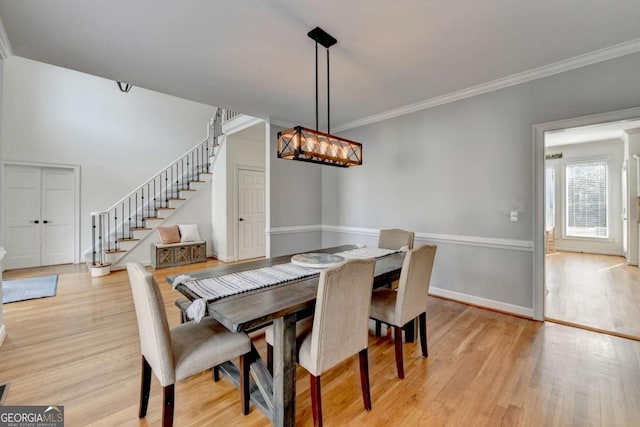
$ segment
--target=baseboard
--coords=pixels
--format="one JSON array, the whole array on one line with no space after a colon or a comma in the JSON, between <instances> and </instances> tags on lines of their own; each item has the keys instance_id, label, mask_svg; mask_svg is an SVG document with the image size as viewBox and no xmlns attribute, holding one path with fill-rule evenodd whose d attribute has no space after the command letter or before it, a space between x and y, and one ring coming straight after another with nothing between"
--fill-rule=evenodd
<instances>
[{"instance_id":1,"label":"baseboard","mask_svg":"<svg viewBox=\"0 0 640 427\"><path fill-rule=\"evenodd\" d=\"M429 294L435 296L479 307L493 310L522 317L529 319L533 319L533 309L531 308L515 305L493 300L458 292L430 286L429 289Z\"/></svg>"},{"instance_id":2,"label":"baseboard","mask_svg":"<svg viewBox=\"0 0 640 427\"><path fill-rule=\"evenodd\" d=\"M225 262L233 262L236 260L232 257L222 256L215 252L212 252L210 256L220 261Z\"/></svg>"},{"instance_id":3,"label":"baseboard","mask_svg":"<svg viewBox=\"0 0 640 427\"><path fill-rule=\"evenodd\" d=\"M595 250L581 250L569 248L564 248L557 245L557 242L556 245L556 251L563 252L577 253L586 254L607 255L616 256L624 256L624 254L620 252L605 251Z\"/></svg>"},{"instance_id":4,"label":"baseboard","mask_svg":"<svg viewBox=\"0 0 640 427\"><path fill-rule=\"evenodd\" d=\"M4 325L0 326L0 346L3 344L7 336L6 329L5 325L3 324Z\"/></svg>"}]
</instances>

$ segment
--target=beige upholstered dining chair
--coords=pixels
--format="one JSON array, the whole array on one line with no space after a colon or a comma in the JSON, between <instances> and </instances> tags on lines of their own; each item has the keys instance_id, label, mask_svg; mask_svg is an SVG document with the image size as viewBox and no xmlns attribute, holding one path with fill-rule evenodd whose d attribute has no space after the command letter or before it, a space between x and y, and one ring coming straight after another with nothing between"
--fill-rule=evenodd
<instances>
[{"instance_id":1,"label":"beige upholstered dining chair","mask_svg":"<svg viewBox=\"0 0 640 427\"><path fill-rule=\"evenodd\" d=\"M155 374L163 388L163 426L173 425L174 386L176 382L237 357L240 358L241 371L240 387L242 403L242 413L247 414L249 410L249 367L251 360L251 341L246 334L231 332L211 318L204 318L200 323L188 322L169 329L164 303L157 283L150 272L146 270L141 263L127 263L127 268L134 302L140 337L142 360L142 372L139 417L143 419L146 415L151 383L151 373Z\"/></svg>"},{"instance_id":2,"label":"beige upholstered dining chair","mask_svg":"<svg viewBox=\"0 0 640 427\"><path fill-rule=\"evenodd\" d=\"M375 263L374 259L354 259L345 261L334 267L320 273L317 296L311 332L301 340L298 356L298 363L310 373L312 409L315 426L322 426L321 384L320 379L322 374L355 354L359 354L361 385L365 410L371 410L368 367L368 324Z\"/></svg>"},{"instance_id":3,"label":"beige upholstered dining chair","mask_svg":"<svg viewBox=\"0 0 640 427\"><path fill-rule=\"evenodd\" d=\"M380 230L378 246L379 248L388 249L399 249L405 246L409 249L412 249L414 245L414 232L407 231L399 229L387 229L385 230Z\"/></svg>"},{"instance_id":4,"label":"beige upholstered dining chair","mask_svg":"<svg viewBox=\"0 0 640 427\"><path fill-rule=\"evenodd\" d=\"M392 326L394 330L395 353L397 372L400 379L404 378L402 346L402 326L419 317L419 329L423 358L428 356L426 321L427 295L437 247L433 245L422 245L408 251L404 260L399 281L399 286L397 290L385 289L380 289L373 292L371 306L371 318L385 323Z\"/></svg>"},{"instance_id":5,"label":"beige upholstered dining chair","mask_svg":"<svg viewBox=\"0 0 640 427\"><path fill-rule=\"evenodd\" d=\"M414 239L415 233L399 229L384 229L380 231L379 236L378 247L384 249L398 250L399 249L405 247L412 249L414 245ZM375 321L375 332L377 337L381 336L382 325L380 321ZM394 281L387 284L392 289L397 288L398 281Z\"/></svg>"}]
</instances>

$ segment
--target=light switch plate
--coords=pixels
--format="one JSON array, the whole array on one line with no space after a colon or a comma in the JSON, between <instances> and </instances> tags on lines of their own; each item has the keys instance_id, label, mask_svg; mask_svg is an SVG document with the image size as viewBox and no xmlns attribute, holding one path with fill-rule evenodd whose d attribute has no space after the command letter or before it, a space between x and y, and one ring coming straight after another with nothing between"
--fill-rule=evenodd
<instances>
[{"instance_id":1,"label":"light switch plate","mask_svg":"<svg viewBox=\"0 0 640 427\"><path fill-rule=\"evenodd\" d=\"M518 222L518 211L514 210L513 210L511 211L510 212L510 221L513 222Z\"/></svg>"}]
</instances>

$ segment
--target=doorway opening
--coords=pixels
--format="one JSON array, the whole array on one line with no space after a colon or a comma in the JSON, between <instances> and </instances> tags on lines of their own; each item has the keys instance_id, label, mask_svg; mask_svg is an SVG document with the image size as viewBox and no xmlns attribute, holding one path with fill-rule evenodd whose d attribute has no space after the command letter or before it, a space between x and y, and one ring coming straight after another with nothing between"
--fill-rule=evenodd
<instances>
[{"instance_id":1,"label":"doorway opening","mask_svg":"<svg viewBox=\"0 0 640 427\"><path fill-rule=\"evenodd\" d=\"M640 173L633 156L640 153L640 122L637 113L635 117L597 121L599 117L582 118L536 126L536 147L543 160L536 165L537 184L536 261L542 249L542 263L536 262L537 278L542 277L542 294L533 296L540 299L541 307L533 307L537 318L629 338L640 340L640 270L638 266L638 203L640 199L636 176ZM614 116L630 112L609 113Z\"/></svg>"}]
</instances>

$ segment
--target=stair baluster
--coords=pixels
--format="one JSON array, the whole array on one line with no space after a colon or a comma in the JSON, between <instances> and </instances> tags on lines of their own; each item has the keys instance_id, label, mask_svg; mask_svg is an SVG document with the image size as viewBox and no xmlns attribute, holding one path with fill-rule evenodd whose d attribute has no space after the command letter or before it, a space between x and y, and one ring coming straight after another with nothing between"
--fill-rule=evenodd
<instances>
[{"instance_id":1,"label":"stair baluster","mask_svg":"<svg viewBox=\"0 0 640 427\"><path fill-rule=\"evenodd\" d=\"M104 267L110 264L107 254L116 261L124 255L124 250L130 246L122 247L121 242L136 239L135 231L139 229L145 229L149 227L147 220L159 217L158 209L169 208L171 199L181 200L180 191L191 190L190 182L202 182L201 173L209 173L215 161L216 148L219 147L218 137L222 135L221 126L224 115L222 109L217 109L213 119L207 125L207 138L122 199L107 210L98 212L92 212L92 235L90 265L96 267ZM154 221L154 226L158 225L161 221Z\"/></svg>"}]
</instances>

